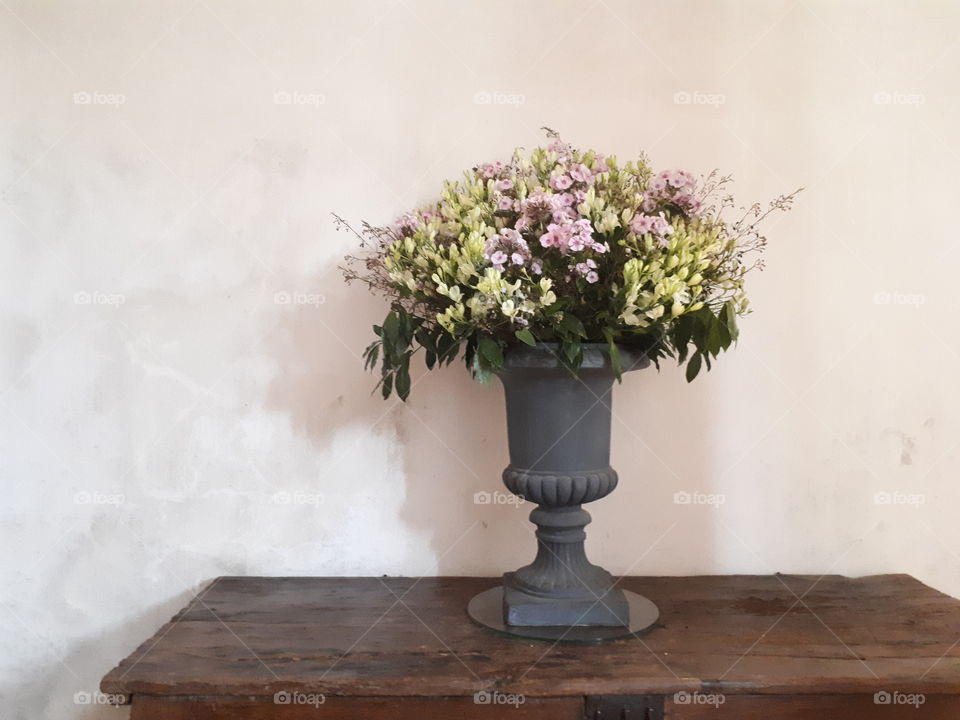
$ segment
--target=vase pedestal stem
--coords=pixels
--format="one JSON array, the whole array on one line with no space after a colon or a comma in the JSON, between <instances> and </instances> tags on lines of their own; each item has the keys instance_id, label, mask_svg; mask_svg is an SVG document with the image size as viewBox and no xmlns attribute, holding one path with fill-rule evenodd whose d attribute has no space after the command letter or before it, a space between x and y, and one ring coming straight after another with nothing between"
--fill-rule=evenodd
<instances>
[{"instance_id":1,"label":"vase pedestal stem","mask_svg":"<svg viewBox=\"0 0 960 720\"><path fill-rule=\"evenodd\" d=\"M578 505L555 508L539 506L531 512L530 519L537 527L536 534L538 546L536 558L529 566L504 574L504 619L507 625L522 626L628 626L629 610L624 592L616 588L609 573L588 561L584 545L586 535L584 529L591 519L589 513Z\"/></svg>"}]
</instances>

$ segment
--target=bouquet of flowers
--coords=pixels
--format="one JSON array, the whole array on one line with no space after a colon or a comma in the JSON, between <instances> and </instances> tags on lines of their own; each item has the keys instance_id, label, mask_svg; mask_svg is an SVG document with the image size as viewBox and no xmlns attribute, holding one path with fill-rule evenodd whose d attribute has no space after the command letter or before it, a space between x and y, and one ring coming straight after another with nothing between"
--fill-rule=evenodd
<instances>
[{"instance_id":1,"label":"bouquet of flowers","mask_svg":"<svg viewBox=\"0 0 960 720\"><path fill-rule=\"evenodd\" d=\"M468 368L483 381L500 368L511 345L546 343L574 374L580 367L584 343L606 343L619 376L619 345L638 349L657 364L664 355L685 363L688 381L737 338L737 317L749 311L743 286L746 273L763 265L760 256L767 240L756 227L769 213L789 208L796 193L777 197L766 206L741 207L735 220L724 217L737 207L725 190L730 178L714 172L700 180L684 170L653 171L644 157L620 165L615 157L575 149L548 129L549 145L526 153L517 148L509 162L484 163L466 172L461 180L445 183L438 201L401 216L386 228L364 223L358 231L336 215L339 226L360 236L364 253L346 258L346 280L360 280L392 301L390 310L364 355L368 369L380 365L382 394L386 399L394 390L404 400L410 392L410 358L422 349L428 369L451 362L462 353Z\"/></svg>"}]
</instances>

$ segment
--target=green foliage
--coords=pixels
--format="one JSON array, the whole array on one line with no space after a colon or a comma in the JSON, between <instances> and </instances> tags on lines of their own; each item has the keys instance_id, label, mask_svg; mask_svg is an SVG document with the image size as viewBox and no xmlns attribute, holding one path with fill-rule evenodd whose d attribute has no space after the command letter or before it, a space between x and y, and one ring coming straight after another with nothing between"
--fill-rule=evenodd
<instances>
[{"instance_id":1,"label":"green foliage","mask_svg":"<svg viewBox=\"0 0 960 720\"><path fill-rule=\"evenodd\" d=\"M411 391L410 360L416 352L423 350L427 369L450 364L463 352L464 363L477 379L486 382L503 367L507 350L515 343L482 332L455 338L440 326L430 327L401 308L392 308L382 324L373 327L377 339L364 350L365 368L374 369L382 355L379 387L385 399L394 392L404 401ZM714 310L706 306L676 318L659 337L640 342L630 333L607 327L601 331L618 380L623 370L620 348L629 347L646 355L658 365L663 356L674 358L680 364L686 363L685 375L688 382L695 379L705 364L709 370L711 361L735 342L738 334L736 309L730 300ZM557 356L560 363L572 373L577 373L583 361L583 343L600 341L589 336L581 321L573 314L560 314L548 341L557 344ZM535 347L539 341L527 327L514 333L515 341Z\"/></svg>"}]
</instances>

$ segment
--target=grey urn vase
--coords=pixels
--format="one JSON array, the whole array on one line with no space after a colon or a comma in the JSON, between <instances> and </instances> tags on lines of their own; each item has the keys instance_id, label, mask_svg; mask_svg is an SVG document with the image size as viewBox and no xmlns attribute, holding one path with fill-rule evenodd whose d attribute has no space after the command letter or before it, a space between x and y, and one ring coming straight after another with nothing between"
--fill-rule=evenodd
<instances>
[{"instance_id":1,"label":"grey urn vase","mask_svg":"<svg viewBox=\"0 0 960 720\"><path fill-rule=\"evenodd\" d=\"M629 627L630 607L625 593L615 586L610 573L588 560L584 548L585 528L592 518L582 505L607 496L617 487L618 475L610 465L611 403L615 377L607 344L584 344L582 367L576 377L560 365L556 345L540 344L535 347L523 346L509 350L499 376L505 391L510 465L503 471L503 481L510 491L538 505L529 516L536 526L537 552L533 562L503 576L502 601L503 621L506 626ZM620 349L622 371L648 367L648 357Z\"/></svg>"}]
</instances>

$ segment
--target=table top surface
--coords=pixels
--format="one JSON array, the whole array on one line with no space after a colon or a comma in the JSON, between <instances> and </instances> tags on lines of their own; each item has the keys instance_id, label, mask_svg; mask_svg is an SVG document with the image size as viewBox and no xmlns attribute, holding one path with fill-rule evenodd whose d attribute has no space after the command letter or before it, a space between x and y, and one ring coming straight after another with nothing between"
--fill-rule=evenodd
<instances>
[{"instance_id":1,"label":"table top surface","mask_svg":"<svg viewBox=\"0 0 960 720\"><path fill-rule=\"evenodd\" d=\"M266 695L294 689L336 696L460 696L491 689L537 697L595 694L651 694L700 691L759 694L862 693L885 689L903 692L960 693L960 602L902 574L858 578L775 575L765 576L628 577L620 586L651 598L661 609L659 623L642 635L592 646L517 639L477 626L465 614L471 596L500 582L495 578L346 578L222 577L214 580L186 607L102 679L102 691L127 695Z\"/></svg>"}]
</instances>

